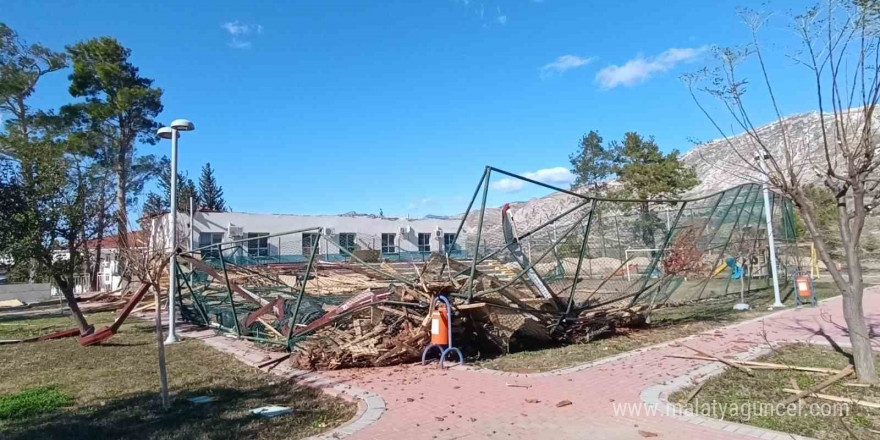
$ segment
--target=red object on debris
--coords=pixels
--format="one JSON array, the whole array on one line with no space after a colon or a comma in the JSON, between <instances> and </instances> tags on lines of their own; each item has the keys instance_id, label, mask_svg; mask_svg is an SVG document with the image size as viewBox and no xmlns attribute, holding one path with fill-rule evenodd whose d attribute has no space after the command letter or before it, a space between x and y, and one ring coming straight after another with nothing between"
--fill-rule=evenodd
<instances>
[{"instance_id":1,"label":"red object on debris","mask_svg":"<svg viewBox=\"0 0 880 440\"><path fill-rule=\"evenodd\" d=\"M84 347L94 345L107 340L111 338L115 335L115 331L108 327L104 327L97 331L96 331L90 335L79 337L79 344Z\"/></svg>"},{"instance_id":2,"label":"red object on debris","mask_svg":"<svg viewBox=\"0 0 880 440\"><path fill-rule=\"evenodd\" d=\"M143 284L137 292L132 297L121 311L119 315L111 326L102 328L89 335L79 337L79 342L81 346L91 346L107 340L113 337L120 327L147 292L149 288L149 284Z\"/></svg>"}]
</instances>

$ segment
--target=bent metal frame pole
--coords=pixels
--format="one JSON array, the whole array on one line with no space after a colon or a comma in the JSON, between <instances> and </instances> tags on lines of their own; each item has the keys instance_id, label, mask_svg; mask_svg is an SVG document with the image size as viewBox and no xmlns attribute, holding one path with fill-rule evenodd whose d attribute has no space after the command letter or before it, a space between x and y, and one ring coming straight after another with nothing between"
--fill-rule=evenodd
<instances>
[{"instance_id":1,"label":"bent metal frame pole","mask_svg":"<svg viewBox=\"0 0 880 440\"><path fill-rule=\"evenodd\" d=\"M175 313L176 311L175 302L177 294L177 283L173 281L176 277L177 221L177 173L178 151L178 140L179 134L178 130L172 127L172 135L171 137L172 145L170 199L170 240L171 252L169 266L169 281L168 314L168 335L164 344L172 344L180 341L175 330Z\"/></svg>"},{"instance_id":2,"label":"bent metal frame pole","mask_svg":"<svg viewBox=\"0 0 880 440\"><path fill-rule=\"evenodd\" d=\"M473 289L474 277L476 272L476 268L479 256L479 248L481 237L489 187L489 183L491 176L491 167L486 167L484 174L482 199L481 208L479 215L479 220L474 249L474 255L469 277L468 281L467 302L469 305L473 298Z\"/></svg>"},{"instance_id":3,"label":"bent metal frame pole","mask_svg":"<svg viewBox=\"0 0 880 440\"><path fill-rule=\"evenodd\" d=\"M764 175L763 190L763 201L767 235L770 258L770 262L775 301L773 307L785 307L781 300L777 268L777 263L775 245L775 241L772 220L772 213L769 194L769 174L765 162L765 156L759 153L758 158L759 163Z\"/></svg>"}]
</instances>

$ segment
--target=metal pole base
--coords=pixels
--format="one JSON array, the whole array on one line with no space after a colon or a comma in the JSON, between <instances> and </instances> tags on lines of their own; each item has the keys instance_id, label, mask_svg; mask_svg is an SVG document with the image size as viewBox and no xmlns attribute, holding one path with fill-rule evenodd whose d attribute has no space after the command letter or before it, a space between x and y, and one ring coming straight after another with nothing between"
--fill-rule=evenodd
<instances>
[{"instance_id":1,"label":"metal pole base","mask_svg":"<svg viewBox=\"0 0 880 440\"><path fill-rule=\"evenodd\" d=\"M180 342L180 339L178 335L174 333L170 333L164 342L165 345L174 344Z\"/></svg>"},{"instance_id":2,"label":"metal pole base","mask_svg":"<svg viewBox=\"0 0 880 440\"><path fill-rule=\"evenodd\" d=\"M462 366L464 365L464 360L463 355L459 349L455 347L448 346L444 349L441 345L431 344L423 351L422 358L422 365L425 365L427 361L427 355L429 351L433 348L437 348L440 352L439 364L441 369L445 369L444 363L446 358L448 354L453 352L457 354L459 359L459 365Z\"/></svg>"}]
</instances>

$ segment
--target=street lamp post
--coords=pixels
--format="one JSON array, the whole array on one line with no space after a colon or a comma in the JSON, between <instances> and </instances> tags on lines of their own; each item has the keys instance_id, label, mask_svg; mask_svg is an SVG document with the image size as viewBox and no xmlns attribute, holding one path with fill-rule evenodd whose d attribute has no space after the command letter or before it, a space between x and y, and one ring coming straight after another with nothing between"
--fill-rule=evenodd
<instances>
[{"instance_id":1,"label":"street lamp post","mask_svg":"<svg viewBox=\"0 0 880 440\"><path fill-rule=\"evenodd\" d=\"M165 344L172 344L180 341L175 329L176 313L175 300L177 296L176 261L177 237L177 187L178 139L181 131L194 131L194 123L184 119L175 119L169 127L161 127L156 134L162 139L168 139L172 140L170 191L170 217L171 254L169 264L169 280L168 313L169 329Z\"/></svg>"},{"instance_id":2,"label":"street lamp post","mask_svg":"<svg viewBox=\"0 0 880 440\"><path fill-rule=\"evenodd\" d=\"M774 294L774 301L773 308L780 308L785 307L781 300L777 268L775 241L772 218L772 212L770 204L769 191L769 181L770 183L769 171L765 162L769 155L759 152L755 158L764 174L763 191L763 205L768 237L768 243L770 258L770 268L772 279Z\"/></svg>"}]
</instances>

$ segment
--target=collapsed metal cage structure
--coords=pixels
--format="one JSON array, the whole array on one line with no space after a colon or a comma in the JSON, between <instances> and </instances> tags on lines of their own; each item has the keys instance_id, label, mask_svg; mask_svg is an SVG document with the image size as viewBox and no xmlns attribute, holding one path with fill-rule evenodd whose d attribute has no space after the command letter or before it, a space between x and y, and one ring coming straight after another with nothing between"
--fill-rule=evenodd
<instances>
[{"instance_id":1,"label":"collapsed metal cage structure","mask_svg":"<svg viewBox=\"0 0 880 440\"><path fill-rule=\"evenodd\" d=\"M322 329L360 313L375 321L375 306L389 313L427 312L433 292L425 283L446 282L441 294L452 299L455 305L482 303L535 320L550 333L593 311L691 302L735 293L760 291L771 287L767 229L762 185L745 184L699 198L668 200L636 200L607 198L557 187L492 167L487 166L461 219L454 242L467 230L465 252L453 244L445 254L388 260L350 250L320 227L215 244L177 255L180 310L186 320L245 338L293 349ZM771 191L769 208L777 247L778 279L784 281L803 264L797 250L794 210L790 201ZM296 261L247 255L251 240L273 240L282 255L284 249L306 250ZM504 189L514 187L554 191L538 203L506 203ZM407 294L422 289L428 298ZM334 259L321 258L333 249Z\"/></svg>"},{"instance_id":2,"label":"collapsed metal cage structure","mask_svg":"<svg viewBox=\"0 0 880 440\"><path fill-rule=\"evenodd\" d=\"M739 185L710 195L687 199L660 199L644 200L609 198L564 189L488 166L472 197L458 230L470 225L474 231L469 231L469 268L488 263L506 268L510 274L508 283L501 287L517 286L534 291L551 300L558 313L569 316L590 309L612 306L658 305L669 302L680 303L735 293L771 289L769 243L762 185L752 183ZM768 192L776 251L778 278L783 282L803 265L796 244L797 236L793 203L779 194ZM494 188L521 187L526 185L552 190L556 193L544 198L544 209L537 209L533 203L508 204L499 209L486 207ZM743 269L742 283L734 283L727 265L731 258ZM483 293L474 289L472 270L467 295L467 301L478 301ZM478 199L481 206L473 210Z\"/></svg>"}]
</instances>

